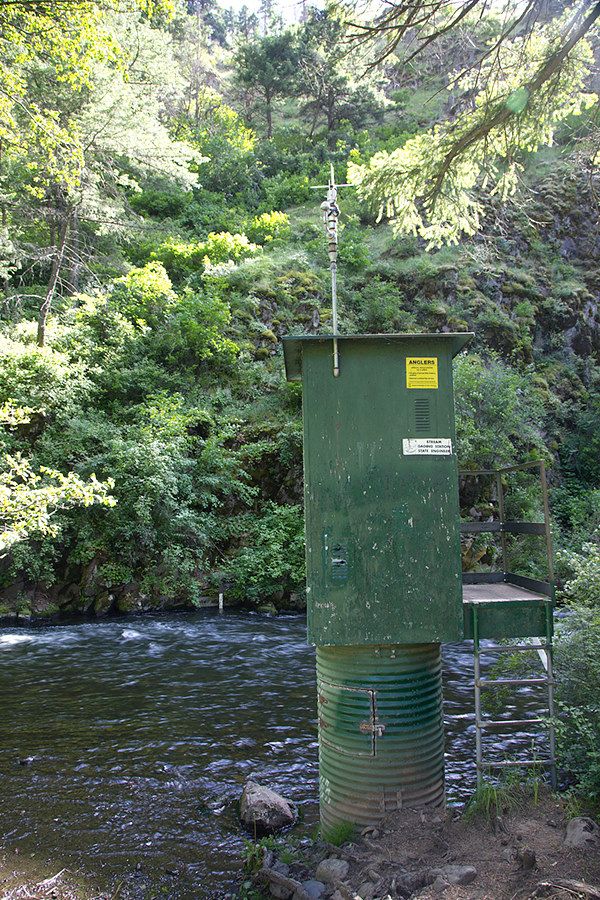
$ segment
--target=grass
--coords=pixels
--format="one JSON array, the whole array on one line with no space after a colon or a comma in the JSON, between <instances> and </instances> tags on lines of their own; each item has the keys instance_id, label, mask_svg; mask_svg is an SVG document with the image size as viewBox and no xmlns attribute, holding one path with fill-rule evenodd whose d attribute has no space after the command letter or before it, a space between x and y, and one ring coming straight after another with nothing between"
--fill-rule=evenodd
<instances>
[{"instance_id":1,"label":"grass","mask_svg":"<svg viewBox=\"0 0 600 900\"><path fill-rule=\"evenodd\" d=\"M322 836L325 841L335 846L340 846L353 838L355 833L355 824L350 822L341 822L333 825L328 829L323 831Z\"/></svg>"},{"instance_id":2,"label":"grass","mask_svg":"<svg viewBox=\"0 0 600 900\"><path fill-rule=\"evenodd\" d=\"M537 806L541 775L538 766L534 765L532 774L523 779L523 773L516 767L508 767L495 777L490 774L476 790L468 802L463 815L463 820L467 823L471 823L482 816L489 824L499 817L517 808L532 795Z\"/></svg>"}]
</instances>

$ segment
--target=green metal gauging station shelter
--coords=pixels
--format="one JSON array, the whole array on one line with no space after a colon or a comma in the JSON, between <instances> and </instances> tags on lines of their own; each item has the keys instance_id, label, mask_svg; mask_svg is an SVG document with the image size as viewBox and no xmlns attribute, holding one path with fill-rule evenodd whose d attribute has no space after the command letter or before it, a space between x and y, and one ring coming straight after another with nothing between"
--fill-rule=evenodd
<instances>
[{"instance_id":1,"label":"green metal gauging station shelter","mask_svg":"<svg viewBox=\"0 0 600 900\"><path fill-rule=\"evenodd\" d=\"M472 611L465 614L460 551L460 525L452 369L452 358L471 341L472 334L432 334L293 336L283 339L287 379L302 382L306 529L308 641L316 645L319 733L320 818L326 829L342 821L364 826L401 807L445 804L441 661L441 643L461 640L474 627ZM340 370L333 367L334 342Z\"/></svg>"},{"instance_id":2,"label":"green metal gauging station shelter","mask_svg":"<svg viewBox=\"0 0 600 900\"><path fill-rule=\"evenodd\" d=\"M339 336L340 377L332 378L332 342L330 337L285 338L284 342L287 376L303 383L304 463L308 582L308 638L316 646L460 641L463 632L457 468L452 381L452 357L471 339L469 334Z\"/></svg>"}]
</instances>

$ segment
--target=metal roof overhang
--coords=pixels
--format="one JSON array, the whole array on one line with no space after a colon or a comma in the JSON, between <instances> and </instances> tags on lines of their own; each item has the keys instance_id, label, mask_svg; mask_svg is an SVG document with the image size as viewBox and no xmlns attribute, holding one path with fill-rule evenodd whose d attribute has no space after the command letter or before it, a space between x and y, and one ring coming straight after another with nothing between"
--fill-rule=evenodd
<instances>
[{"instance_id":1,"label":"metal roof overhang","mask_svg":"<svg viewBox=\"0 0 600 900\"><path fill-rule=\"evenodd\" d=\"M292 381L301 381L302 375L302 363L303 349L306 344L333 342L336 337L341 351L343 354L343 344L347 342L379 342L386 345L393 344L407 344L419 342L437 342L450 345L451 352L453 357L469 344L473 337L474 333L449 333L434 333L376 334L350 334L296 335L286 336L282 338L287 380Z\"/></svg>"}]
</instances>

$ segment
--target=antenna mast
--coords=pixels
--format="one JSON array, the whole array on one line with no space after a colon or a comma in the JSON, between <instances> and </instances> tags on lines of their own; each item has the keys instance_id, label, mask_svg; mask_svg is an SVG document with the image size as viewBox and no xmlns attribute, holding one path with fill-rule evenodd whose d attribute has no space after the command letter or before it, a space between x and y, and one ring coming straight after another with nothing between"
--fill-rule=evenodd
<instances>
[{"instance_id":1,"label":"antenna mast","mask_svg":"<svg viewBox=\"0 0 600 900\"><path fill-rule=\"evenodd\" d=\"M333 370L334 377L339 377L338 323L337 308L337 259L338 237L338 226L337 222L340 212L337 202L337 188L335 181L334 168L332 163L326 200L321 204L328 243L328 250L330 262L332 291L333 339L333 355L334 359Z\"/></svg>"}]
</instances>

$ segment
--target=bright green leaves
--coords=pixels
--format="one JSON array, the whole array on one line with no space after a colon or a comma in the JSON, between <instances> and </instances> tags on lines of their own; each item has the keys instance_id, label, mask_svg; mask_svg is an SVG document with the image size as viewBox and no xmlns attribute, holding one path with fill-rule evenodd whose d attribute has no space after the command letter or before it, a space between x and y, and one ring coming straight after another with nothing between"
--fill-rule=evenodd
<instances>
[{"instance_id":1,"label":"bright green leaves","mask_svg":"<svg viewBox=\"0 0 600 900\"><path fill-rule=\"evenodd\" d=\"M241 155L251 152L255 145L256 139L254 131L246 126L237 112L225 103L217 91L204 87L199 89L196 101L196 123L189 119L178 122L178 132L202 152L211 156L216 156L217 151L229 157L233 155ZM224 160L216 158L214 163L219 164Z\"/></svg>"},{"instance_id":2,"label":"bright green leaves","mask_svg":"<svg viewBox=\"0 0 600 900\"><path fill-rule=\"evenodd\" d=\"M569 573L562 592L563 597L579 605L600 608L600 545L592 542L586 542L582 545L580 553L570 550L563 550L559 552L558 561Z\"/></svg>"},{"instance_id":3,"label":"bright green leaves","mask_svg":"<svg viewBox=\"0 0 600 900\"><path fill-rule=\"evenodd\" d=\"M59 7L50 3L30 4L26 3L2 4L0 8L0 84L0 135L12 149L25 155L32 171L36 154L47 155L50 168L68 184L77 182L82 150L75 133L60 121L56 110L48 109L46 96L35 96L41 79L47 81L48 77L57 85L81 96L92 85L92 70L97 60L104 59L115 63L118 57L118 49L112 36L101 26L101 14L98 5L87 0L74 0ZM44 187L34 177L34 183L40 192Z\"/></svg>"},{"instance_id":4,"label":"bright green leaves","mask_svg":"<svg viewBox=\"0 0 600 900\"><path fill-rule=\"evenodd\" d=\"M236 600L256 602L279 591L302 590L305 580L304 529L303 509L299 506L279 506L269 502L260 517L248 516L237 523L237 527L240 531L238 539L242 546L237 554L228 561L225 571L226 578L231 581L230 593Z\"/></svg>"},{"instance_id":5,"label":"bright green leaves","mask_svg":"<svg viewBox=\"0 0 600 900\"><path fill-rule=\"evenodd\" d=\"M513 368L496 354L491 354L487 360L475 353L457 357L454 375L458 456L463 468L485 468L515 464L544 453L541 431L535 423L541 423L544 412L543 397L533 382L530 374Z\"/></svg>"},{"instance_id":6,"label":"bright green leaves","mask_svg":"<svg viewBox=\"0 0 600 900\"><path fill-rule=\"evenodd\" d=\"M39 468L39 473L35 472L28 461L19 455L6 455L1 463L4 469L0 473L0 553L19 541L24 540L34 533L51 535L57 532L52 517L57 510L80 506L88 506L99 503L105 506L114 506L117 500L108 492L115 486L112 478L100 483L93 473L86 481L73 472L65 474L43 466Z\"/></svg>"},{"instance_id":7,"label":"bright green leaves","mask_svg":"<svg viewBox=\"0 0 600 900\"><path fill-rule=\"evenodd\" d=\"M349 164L348 178L357 187L359 195L378 210L379 218L389 217L399 232L422 235L431 246L458 242L461 236L474 234L479 228L484 211L482 188L504 200L517 189L522 156L552 142L558 124L572 115L580 115L596 101L595 95L585 92L584 82L592 60L590 44L582 38L564 59L562 49L569 26L566 18L509 43L503 43L482 68L462 80L462 87L473 96L469 108L456 119L410 139L394 151L376 153L367 165Z\"/></svg>"},{"instance_id":8,"label":"bright green leaves","mask_svg":"<svg viewBox=\"0 0 600 900\"><path fill-rule=\"evenodd\" d=\"M147 354L167 366L194 365L211 358L215 363L229 365L238 355L238 346L225 335L230 319L230 310L226 303L207 289L183 288L176 293L164 266L159 261L151 261L143 267L131 269L128 275L116 280L108 297L88 298L77 315L79 322L78 343L95 343L102 337L100 344L104 344L103 361L105 366L110 356L115 363L126 357L133 359L140 353Z\"/></svg>"},{"instance_id":9,"label":"bright green leaves","mask_svg":"<svg viewBox=\"0 0 600 900\"><path fill-rule=\"evenodd\" d=\"M511 113L517 115L521 113L526 107L530 97L530 91L525 87L519 88L510 95L506 101L506 107Z\"/></svg>"},{"instance_id":10,"label":"bright green leaves","mask_svg":"<svg viewBox=\"0 0 600 900\"><path fill-rule=\"evenodd\" d=\"M1 404L9 404L13 407L30 408L43 415L55 406L75 402L82 396L89 384L84 373L82 365L65 354L48 347L38 348L33 341L33 335L24 328L20 328L14 338L0 334L0 410L4 409Z\"/></svg>"},{"instance_id":11,"label":"bright green leaves","mask_svg":"<svg viewBox=\"0 0 600 900\"><path fill-rule=\"evenodd\" d=\"M143 326L147 324L155 325L169 317L170 311L177 303L177 296L173 290L170 279L164 267L159 262L153 261L142 268L134 268L125 276L114 283L111 297L120 312L133 322Z\"/></svg>"},{"instance_id":12,"label":"bright green leaves","mask_svg":"<svg viewBox=\"0 0 600 900\"><path fill-rule=\"evenodd\" d=\"M245 234L249 240L262 245L266 244L277 238L286 238L290 233L289 216L283 212L277 211L263 213L259 216L253 218L245 227Z\"/></svg>"},{"instance_id":13,"label":"bright green leaves","mask_svg":"<svg viewBox=\"0 0 600 900\"><path fill-rule=\"evenodd\" d=\"M210 273L212 267L227 262L238 263L245 259L256 257L261 254L261 248L250 241L245 234L232 234L228 232L211 232L204 241L188 242L169 240L162 243L151 255L162 262L175 281L179 282L193 273Z\"/></svg>"}]
</instances>

